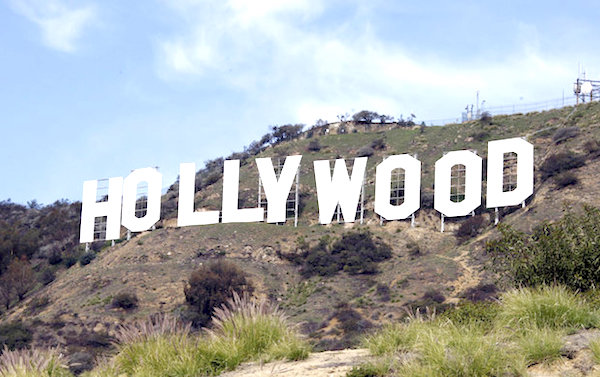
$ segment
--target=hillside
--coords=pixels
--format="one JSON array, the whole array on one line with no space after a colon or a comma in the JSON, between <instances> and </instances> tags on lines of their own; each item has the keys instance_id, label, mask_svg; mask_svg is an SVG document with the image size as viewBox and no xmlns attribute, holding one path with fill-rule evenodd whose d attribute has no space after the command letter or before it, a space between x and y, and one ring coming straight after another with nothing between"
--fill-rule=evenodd
<instances>
[{"instance_id":1,"label":"hillside","mask_svg":"<svg viewBox=\"0 0 600 377\"><path fill-rule=\"evenodd\" d=\"M209 260L224 258L233 261L249 274L258 295L277 302L310 340L316 350L337 350L355 346L360 335L385 323L405 317L407 308L436 307L440 310L459 301L467 294L496 294L490 287L497 278L483 268L485 242L497 235L492 212L481 207L476 211L483 224L465 237L458 239L457 232L466 219L447 220L445 233L439 231L440 216L432 207L432 191L435 161L448 151L470 148L485 158L488 140L525 136L535 147L535 192L524 208L517 207L501 210L501 221L527 232L544 221L560 219L569 205L576 207L584 203L600 207L600 157L592 142L600 139L600 102L542 112L493 117L490 121L475 121L438 127L402 127L392 124L337 124L316 128L293 140L262 148L255 156L245 156L240 172L240 204L248 207L256 205L258 174L253 158L303 154L300 174L301 212L297 228L289 220L285 225L263 224L224 224L175 228L177 184L163 197L163 218L155 230L134 235L131 240L121 240L114 246L101 244L96 258L86 265L77 264L57 270L56 278L47 285L36 287L12 308L2 314L2 323L21 321L34 332L32 344L38 346L63 346L69 354L81 352L97 355L110 351L115 330L121 324L157 313L181 313L185 307L184 285L193 270ZM367 167L365 200L366 206L365 223L319 225L312 162L319 159L352 158L372 146ZM411 228L409 220L381 223L373 211L375 166L386 156L402 153L416 154L422 163L422 206L416 215L416 226ZM391 257L377 263L376 271L353 274L344 270L324 276L306 274L293 258L328 236L334 243L354 230L369 230L376 243L390 245ZM569 170L576 178L577 183L563 185L555 176L545 177L552 156L568 150L581 157L584 166ZM207 209L220 209L222 178L217 175L210 184L202 184L196 195L197 205ZM111 307L110 302L120 292L135 293L139 301L137 308L129 310ZM318 139L319 150L308 145Z\"/></svg>"}]
</instances>

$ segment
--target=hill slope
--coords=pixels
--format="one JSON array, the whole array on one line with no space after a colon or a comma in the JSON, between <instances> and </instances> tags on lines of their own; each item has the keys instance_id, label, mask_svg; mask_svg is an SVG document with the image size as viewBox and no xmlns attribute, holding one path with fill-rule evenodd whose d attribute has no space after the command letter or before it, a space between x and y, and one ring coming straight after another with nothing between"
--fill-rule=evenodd
<instances>
[{"instance_id":1,"label":"hill slope","mask_svg":"<svg viewBox=\"0 0 600 377\"><path fill-rule=\"evenodd\" d=\"M397 127L393 125L330 125L328 133L321 128L288 142L283 142L260 151L256 157L281 157L293 154L303 154L300 176L302 211L298 226L266 224L220 224L205 226L175 228L173 205L177 195L177 184L163 198L165 217L154 231L137 234L130 240L102 248L96 259L86 266L75 265L59 273L53 282L32 292L15 307L3 314L3 322L21 320L35 330L33 345L62 345L71 353L79 351L98 353L110 348L110 340L117 325L158 312L180 312L185 302L183 287L190 273L199 265L215 258L231 259L249 273L259 295L266 296L278 302L312 339L318 349L340 349L355 344L358 335L372 327L404 316L406 306L443 305L454 303L468 290L494 280L480 269L485 257L482 252L486 240L495 235L492 212L478 208L484 224L473 237L460 242L454 233L465 219L448 220L445 233L439 232L439 214L431 208L434 163L445 152L462 149L475 149L480 156L486 156L487 140L524 136L535 145L536 180L535 193L525 208L504 209L502 221L527 231L543 221L557 219L565 212L565 203L600 205L600 188L598 184L600 160L590 147L589 140L600 140L600 103L591 104L523 115L497 116L489 124L477 121L440 127ZM316 224L318 218L312 162L319 159L352 158L364 147L375 143L383 149L375 149L369 158L367 174L365 224L335 224L323 226ZM383 225L373 211L374 169L384 156L401 153L417 154L423 165L422 186L423 205L416 215L416 227L412 228L409 221L388 222ZM318 243L324 236L335 241L353 229L368 229L377 241L391 246L391 258L377 264L377 273L353 274L344 271L328 276L306 276L291 257ZM541 167L549 157L562 151L571 151L584 157L586 164L572 171L579 183L558 189L555 178L542 179ZM246 157L240 172L240 202L247 208L256 204L258 173L252 157ZM196 196L197 205L209 209L220 209L222 182L218 176L214 182L203 186ZM111 308L110 301L120 292L134 292L139 299L139 308L132 310ZM559 142L553 139L557 130L575 127L574 136ZM309 142L319 140L320 150L309 151ZM342 126L345 133L336 133Z\"/></svg>"}]
</instances>

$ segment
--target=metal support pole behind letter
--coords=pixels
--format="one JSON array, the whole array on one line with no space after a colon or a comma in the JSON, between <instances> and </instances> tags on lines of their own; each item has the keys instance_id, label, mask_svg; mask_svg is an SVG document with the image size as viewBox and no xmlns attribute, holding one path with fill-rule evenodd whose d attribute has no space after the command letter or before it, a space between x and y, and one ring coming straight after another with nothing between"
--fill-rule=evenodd
<instances>
[{"instance_id":1,"label":"metal support pole behind letter","mask_svg":"<svg viewBox=\"0 0 600 377\"><path fill-rule=\"evenodd\" d=\"M440 230L443 234L444 230L444 214L441 214L441 228Z\"/></svg>"},{"instance_id":2,"label":"metal support pole behind letter","mask_svg":"<svg viewBox=\"0 0 600 377\"><path fill-rule=\"evenodd\" d=\"M296 176L296 180L295 197L295 206L294 210L295 214L294 221L294 227L297 227L298 223L298 218L299 198L299 180L300 168L298 168Z\"/></svg>"},{"instance_id":3,"label":"metal support pole behind letter","mask_svg":"<svg viewBox=\"0 0 600 377\"><path fill-rule=\"evenodd\" d=\"M497 225L499 222L499 212L497 206L495 209L495 216L494 225Z\"/></svg>"},{"instance_id":4,"label":"metal support pole behind letter","mask_svg":"<svg viewBox=\"0 0 600 377\"><path fill-rule=\"evenodd\" d=\"M361 187L360 204L361 208L360 215L360 223L362 226L364 219L364 194L365 180L363 175L362 185Z\"/></svg>"}]
</instances>

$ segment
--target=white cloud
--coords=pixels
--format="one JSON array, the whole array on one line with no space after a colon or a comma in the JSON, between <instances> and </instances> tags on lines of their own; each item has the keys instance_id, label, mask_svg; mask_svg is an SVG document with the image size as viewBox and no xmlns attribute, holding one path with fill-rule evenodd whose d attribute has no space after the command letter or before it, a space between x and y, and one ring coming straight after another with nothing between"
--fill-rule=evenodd
<instances>
[{"instance_id":1,"label":"white cloud","mask_svg":"<svg viewBox=\"0 0 600 377\"><path fill-rule=\"evenodd\" d=\"M397 116L414 112L420 119L447 116L457 117L466 104L475 102L475 91L480 90L488 105L505 105L522 97L530 101L559 97L562 89L572 78L571 62L561 57L543 55L538 42L524 37L523 42L504 54L501 61L485 61L461 62L438 58L434 51L424 49L419 55L405 51L400 43L378 37L371 31L369 19L360 19L365 10L360 8L355 15L340 23L323 24L317 20L327 11L314 0L268 0L249 2L238 0L225 1L189 1L173 7L186 22L182 34L163 40L159 49L160 75L165 78L177 77L215 80L246 92L257 107L287 115L289 121L311 122L318 118L335 120L337 114L368 109ZM535 35L532 27L521 26L523 35Z\"/></svg>"},{"instance_id":2,"label":"white cloud","mask_svg":"<svg viewBox=\"0 0 600 377\"><path fill-rule=\"evenodd\" d=\"M25 17L40 27L42 34L42 38L45 45L56 50L67 52L72 52L76 50L76 44L86 27L93 22L96 16L96 8L92 5L88 5L80 7L68 7L63 3L58 0L12 0L11 4L14 10Z\"/></svg>"}]
</instances>

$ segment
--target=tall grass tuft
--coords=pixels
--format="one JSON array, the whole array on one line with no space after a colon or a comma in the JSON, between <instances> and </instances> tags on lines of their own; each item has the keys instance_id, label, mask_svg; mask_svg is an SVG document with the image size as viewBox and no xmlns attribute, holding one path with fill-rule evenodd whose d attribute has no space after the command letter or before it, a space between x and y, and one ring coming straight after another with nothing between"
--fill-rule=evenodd
<instances>
[{"instance_id":1,"label":"tall grass tuft","mask_svg":"<svg viewBox=\"0 0 600 377\"><path fill-rule=\"evenodd\" d=\"M56 349L46 349L48 350L32 349L10 350L5 346L0 357L0 377L68 377L72 376L65 365L62 363L63 355Z\"/></svg>"},{"instance_id":2,"label":"tall grass tuft","mask_svg":"<svg viewBox=\"0 0 600 377\"><path fill-rule=\"evenodd\" d=\"M527 330L517 336L516 342L518 351L525 359L525 361L528 366L540 363L544 363L548 364L561 357L561 349L563 345L563 332L559 330L544 328L541 329L536 328Z\"/></svg>"},{"instance_id":3,"label":"tall grass tuft","mask_svg":"<svg viewBox=\"0 0 600 377\"><path fill-rule=\"evenodd\" d=\"M593 359L596 364L600 364L600 339L598 338L591 340L589 343L589 348L592 353L592 355Z\"/></svg>"},{"instance_id":4,"label":"tall grass tuft","mask_svg":"<svg viewBox=\"0 0 600 377\"><path fill-rule=\"evenodd\" d=\"M416 371L420 373L425 365L427 370L431 369L436 370L437 375L452 377L468 376L473 377L515 375L519 375L524 367L523 360L510 349L512 348L503 343L503 338L497 333L485 334L481 326L469 325L458 326L448 321L431 327L424 333L420 335L417 341L416 349L421 356L420 361L409 364L406 368L407 375L411 375Z\"/></svg>"},{"instance_id":5,"label":"tall grass tuft","mask_svg":"<svg viewBox=\"0 0 600 377\"><path fill-rule=\"evenodd\" d=\"M215 350L230 354L232 363L236 365L240 362L258 357L266 361L277 359L297 360L307 358L309 351L307 344L301 340L296 332L291 328L286 315L276 306L264 300L259 300L252 298L247 294L240 296L235 292L233 298L220 308L215 309L212 321L213 327L209 332Z\"/></svg>"},{"instance_id":6,"label":"tall grass tuft","mask_svg":"<svg viewBox=\"0 0 600 377\"><path fill-rule=\"evenodd\" d=\"M600 322L599 314L593 310L591 305L563 286L542 286L537 288L525 288L517 289L504 293L501 297L501 303L497 318L500 325L506 326L514 329L535 327L540 328L563 328L572 330L578 328L588 328L598 326Z\"/></svg>"},{"instance_id":7,"label":"tall grass tuft","mask_svg":"<svg viewBox=\"0 0 600 377\"><path fill-rule=\"evenodd\" d=\"M160 316L122 327L117 334L119 352L110 362L106 362L86 375L90 377L116 376L124 374L130 377L152 377L215 376L226 370L233 369L245 361L283 359L297 360L307 357L309 349L307 345L288 324L286 316L276 306L244 296L234 295L233 299L215 312L212 329L198 336L190 333L190 327L183 325L171 316Z\"/></svg>"},{"instance_id":8,"label":"tall grass tuft","mask_svg":"<svg viewBox=\"0 0 600 377\"><path fill-rule=\"evenodd\" d=\"M191 324L183 325L176 317L165 314L157 314L145 320L138 321L130 324L120 326L115 336L119 344L129 344L162 336L175 335L183 336L190 334Z\"/></svg>"}]
</instances>

